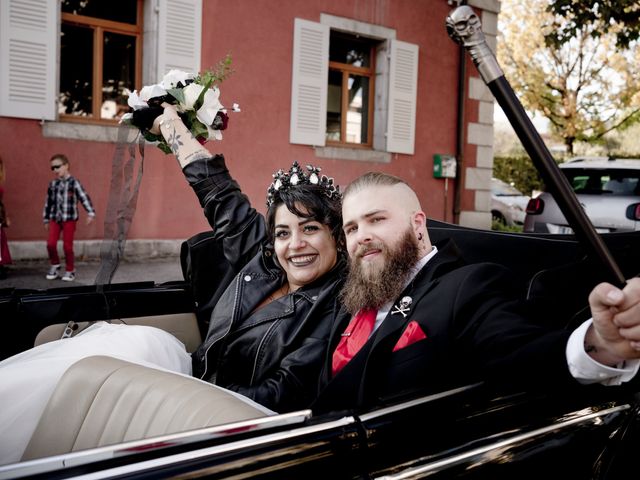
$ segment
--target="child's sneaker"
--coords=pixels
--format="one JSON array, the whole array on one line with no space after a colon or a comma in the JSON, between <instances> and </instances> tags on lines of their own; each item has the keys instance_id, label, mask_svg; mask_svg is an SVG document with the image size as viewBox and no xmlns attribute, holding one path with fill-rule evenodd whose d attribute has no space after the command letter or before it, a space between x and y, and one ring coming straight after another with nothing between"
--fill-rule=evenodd
<instances>
[{"instance_id":1,"label":"child's sneaker","mask_svg":"<svg viewBox=\"0 0 640 480\"><path fill-rule=\"evenodd\" d=\"M57 265L52 265L46 275L46 279L49 280L53 280L58 278L59 276L59 272L60 266L59 264Z\"/></svg>"},{"instance_id":2,"label":"child's sneaker","mask_svg":"<svg viewBox=\"0 0 640 480\"><path fill-rule=\"evenodd\" d=\"M62 278L63 281L74 281L75 279L75 272L72 272L66 271Z\"/></svg>"}]
</instances>

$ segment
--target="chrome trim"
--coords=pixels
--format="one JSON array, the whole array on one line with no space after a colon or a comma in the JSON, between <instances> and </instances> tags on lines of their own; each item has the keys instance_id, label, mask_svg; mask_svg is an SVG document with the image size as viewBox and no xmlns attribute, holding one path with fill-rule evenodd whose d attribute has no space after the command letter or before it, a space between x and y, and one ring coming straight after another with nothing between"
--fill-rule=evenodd
<instances>
[{"instance_id":1,"label":"chrome trim","mask_svg":"<svg viewBox=\"0 0 640 480\"><path fill-rule=\"evenodd\" d=\"M631 408L630 404L626 404L607 409L563 422L538 429L522 434L482 447L442 460L430 463L424 466L408 469L398 474L375 477L375 480L404 480L413 478L418 475L427 475L435 473L441 469L460 464L476 456L488 453L492 450L505 448L537 436L585 422L604 416Z\"/></svg>"},{"instance_id":2,"label":"chrome trim","mask_svg":"<svg viewBox=\"0 0 640 480\"><path fill-rule=\"evenodd\" d=\"M156 447L162 447L184 445L197 441L202 441L234 435L239 429L257 431L273 427L301 424L312 416L311 410L302 410L288 413L213 426L139 440L125 442L109 446L95 448L0 466L0 480L20 478L57 469L81 465L102 460L106 460L130 455L135 449L150 450Z\"/></svg>"},{"instance_id":3,"label":"chrome trim","mask_svg":"<svg viewBox=\"0 0 640 480\"><path fill-rule=\"evenodd\" d=\"M130 464L101 471L67 478L87 480L97 480L111 478L120 475L135 473L150 469L160 468L167 465L229 452L257 445L264 445L273 442L319 432L356 423L355 417L344 417L338 420L313 426L297 428L292 430L241 440L223 445L219 445L162 457L155 459ZM6 478L18 478L14 476Z\"/></svg>"},{"instance_id":4,"label":"chrome trim","mask_svg":"<svg viewBox=\"0 0 640 480\"><path fill-rule=\"evenodd\" d=\"M471 390L481 385L484 382L477 382L479 383L472 384L438 393L386 407L365 414L359 415L360 420L363 422L369 421L379 417L419 405L434 401L466 391Z\"/></svg>"}]
</instances>

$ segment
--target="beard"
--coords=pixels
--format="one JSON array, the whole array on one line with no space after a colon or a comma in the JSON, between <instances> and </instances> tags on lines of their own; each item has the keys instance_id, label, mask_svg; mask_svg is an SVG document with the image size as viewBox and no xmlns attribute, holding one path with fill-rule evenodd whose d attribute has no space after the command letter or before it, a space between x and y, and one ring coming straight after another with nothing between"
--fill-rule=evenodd
<instances>
[{"instance_id":1,"label":"beard","mask_svg":"<svg viewBox=\"0 0 640 480\"><path fill-rule=\"evenodd\" d=\"M345 284L340 292L340 299L345 308L353 315L362 308L373 309L378 309L399 296L404 289L412 269L419 260L419 244L409 227L396 246L390 247L380 242L374 242L370 244L361 246L350 261L350 267ZM371 265L362 261L362 256L367 252L374 249L379 249L384 260L382 265Z\"/></svg>"}]
</instances>

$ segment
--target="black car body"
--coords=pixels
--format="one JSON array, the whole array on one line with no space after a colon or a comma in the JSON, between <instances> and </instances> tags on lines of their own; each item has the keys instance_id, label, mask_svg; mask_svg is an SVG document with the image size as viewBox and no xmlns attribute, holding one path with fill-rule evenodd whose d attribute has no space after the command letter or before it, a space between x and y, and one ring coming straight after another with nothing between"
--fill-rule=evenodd
<instances>
[{"instance_id":1,"label":"black car body","mask_svg":"<svg viewBox=\"0 0 640 480\"><path fill-rule=\"evenodd\" d=\"M540 478L546 475L555 478L620 478L633 467L633 454L639 441L638 399L633 389L612 387L587 388L578 395L515 392L499 395L480 383L363 412L335 412L315 417L309 410L213 427L22 462L0 468L0 478L329 478ZM584 319L586 294L604 275L597 263L586 258L580 245L570 236L513 234L469 229L433 221L429 225L433 241L452 236L470 262L485 260L502 263L510 267L522 282L523 293L532 312L539 312L540 321L547 321L549 310L567 321L556 328L572 328ZM0 314L5 332L0 341L3 358L33 345L36 333L49 324L75 321L133 317L195 311L194 289L187 281L164 284L145 283L74 287L44 290L0 290ZM605 242L628 278L640 271L639 232L604 235Z\"/></svg>"}]
</instances>

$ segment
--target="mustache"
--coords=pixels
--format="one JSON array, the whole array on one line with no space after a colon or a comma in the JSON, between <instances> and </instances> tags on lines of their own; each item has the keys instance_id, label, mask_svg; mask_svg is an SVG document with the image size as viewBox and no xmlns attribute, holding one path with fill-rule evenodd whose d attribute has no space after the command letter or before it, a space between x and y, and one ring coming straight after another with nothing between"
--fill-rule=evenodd
<instances>
[{"instance_id":1,"label":"mustache","mask_svg":"<svg viewBox=\"0 0 640 480\"><path fill-rule=\"evenodd\" d=\"M354 259L359 259L371 251L376 250L385 251L385 246L382 242L376 241L378 242L372 242L365 245L360 245L354 253Z\"/></svg>"}]
</instances>

